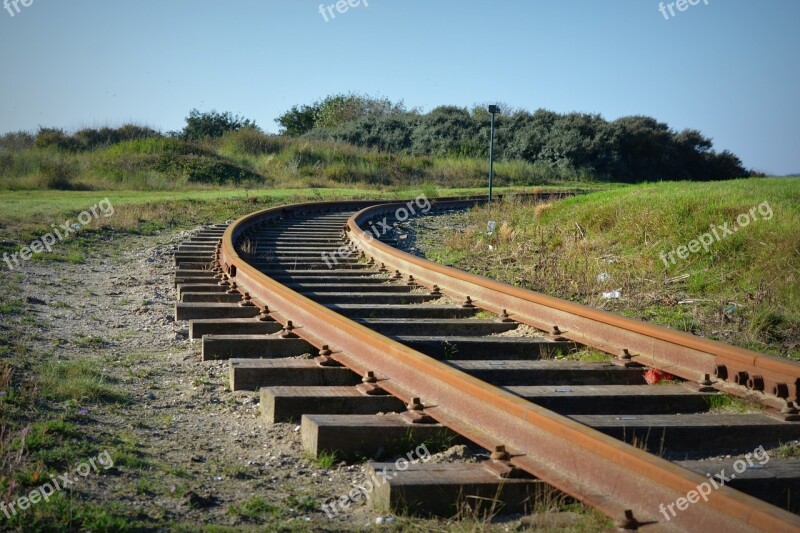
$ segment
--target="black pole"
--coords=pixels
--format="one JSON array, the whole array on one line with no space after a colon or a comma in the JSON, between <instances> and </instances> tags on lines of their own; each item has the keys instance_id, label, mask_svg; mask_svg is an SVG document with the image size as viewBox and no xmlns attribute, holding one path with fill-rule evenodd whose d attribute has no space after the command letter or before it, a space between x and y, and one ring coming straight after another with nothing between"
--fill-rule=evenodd
<instances>
[{"instance_id":1,"label":"black pole","mask_svg":"<svg viewBox=\"0 0 800 533\"><path fill-rule=\"evenodd\" d=\"M489 185L488 202L491 203L492 199L493 173L493 158L494 138L495 118L495 114L497 111L497 106L493 105L489 105L489 110L491 114L490 141L489 163Z\"/></svg>"}]
</instances>

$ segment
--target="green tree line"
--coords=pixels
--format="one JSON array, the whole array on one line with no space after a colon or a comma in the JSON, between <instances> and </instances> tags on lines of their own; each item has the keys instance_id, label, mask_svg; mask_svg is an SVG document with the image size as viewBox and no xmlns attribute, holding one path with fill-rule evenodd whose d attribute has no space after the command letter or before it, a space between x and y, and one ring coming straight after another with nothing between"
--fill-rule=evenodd
<instances>
[{"instance_id":1,"label":"green tree line","mask_svg":"<svg viewBox=\"0 0 800 533\"><path fill-rule=\"evenodd\" d=\"M674 132L667 124L647 116L626 116L610 122L597 114L579 113L558 113L542 109L532 112L503 105L497 118L495 154L499 161L522 160L561 169L586 170L598 179L628 182L667 180L720 180L752 175L736 155L728 151L716 152L710 139L692 128ZM488 157L490 115L484 105L470 109L454 106L440 106L425 114L385 99L350 93L334 95L309 105L295 106L276 119L285 135L312 139L338 141L392 153L426 156Z\"/></svg>"}]
</instances>

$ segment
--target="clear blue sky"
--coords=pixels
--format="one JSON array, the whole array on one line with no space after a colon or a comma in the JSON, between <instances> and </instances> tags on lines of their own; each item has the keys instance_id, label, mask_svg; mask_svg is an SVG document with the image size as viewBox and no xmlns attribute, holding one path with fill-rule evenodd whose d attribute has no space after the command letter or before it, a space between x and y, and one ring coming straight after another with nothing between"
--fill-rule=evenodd
<instances>
[{"instance_id":1,"label":"clear blue sky","mask_svg":"<svg viewBox=\"0 0 800 533\"><path fill-rule=\"evenodd\" d=\"M800 172L800 148L797 129L800 122L800 0L703 0L665 21L656 0L373 0L326 22L319 12L320 0L37 0L14 16L0 9L0 132L48 126L76 128L136 121L164 130L179 129L190 109L230 111L255 119L266 131L277 131L274 119L293 104L309 103L330 93L352 91L387 97L426 110L445 103L467 106L480 102L498 101L530 109L595 112L610 120L626 115L646 114L668 123L673 129L696 128L714 140L716 150L729 149L741 157L746 166L777 174Z\"/></svg>"}]
</instances>

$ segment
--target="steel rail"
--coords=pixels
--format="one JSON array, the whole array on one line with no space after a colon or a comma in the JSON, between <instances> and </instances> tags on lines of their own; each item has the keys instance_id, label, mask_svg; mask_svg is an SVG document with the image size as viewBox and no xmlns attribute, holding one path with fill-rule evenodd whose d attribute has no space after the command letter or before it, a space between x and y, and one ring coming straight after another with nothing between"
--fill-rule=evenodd
<instances>
[{"instance_id":1,"label":"steel rail","mask_svg":"<svg viewBox=\"0 0 800 533\"><path fill-rule=\"evenodd\" d=\"M717 385L734 394L753 397L776 408L786 408L787 402L797 402L800 398L800 364L658 326L516 287L422 259L377 241L367 232L360 229L360 224L393 211L406 204L392 203L366 208L352 217L346 225L352 241L368 255L392 268L407 273L424 282L438 285L444 294L462 298L468 294L478 306L497 312L506 309L515 320L550 332L557 325L559 336L606 351L696 382L706 381L706 376L718 378Z\"/></svg>"},{"instance_id":2,"label":"steel rail","mask_svg":"<svg viewBox=\"0 0 800 533\"><path fill-rule=\"evenodd\" d=\"M248 230L267 220L295 213L308 213L359 207L354 203L324 202L269 209L242 217L231 225L224 234L220 251L220 265L236 283L254 299L266 304L280 320L292 320L301 335L318 347L327 344L333 349L337 360L358 372L375 371L383 388L402 399L421 398L428 415L489 450L503 444L512 455L512 463L607 514L624 527L633 528L647 525L650 530L703 531L711 528L729 531L798 531L800 520L797 516L724 486L710 493L707 502L690 505L668 521L660 512L661 504L669 506L708 479L483 382L358 324L291 290L260 272L237 253L235 243ZM382 244L364 242L376 252L386 254ZM412 264L419 271L422 263Z\"/></svg>"}]
</instances>

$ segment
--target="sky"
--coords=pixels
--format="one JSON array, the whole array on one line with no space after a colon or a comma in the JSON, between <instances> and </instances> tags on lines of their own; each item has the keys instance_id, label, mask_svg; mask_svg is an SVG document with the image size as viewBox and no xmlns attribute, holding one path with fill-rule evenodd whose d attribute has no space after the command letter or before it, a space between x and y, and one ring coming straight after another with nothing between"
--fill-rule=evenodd
<instances>
[{"instance_id":1,"label":"sky","mask_svg":"<svg viewBox=\"0 0 800 533\"><path fill-rule=\"evenodd\" d=\"M653 0L353 0L345 13L326 9L331 0L193 0L23 0L16 4L0 10L0 133L54 126L69 130L134 122L165 131L181 129L190 109L230 111L255 120L265 131L278 132L275 118L295 104L309 104L332 93L353 92L389 98L426 111L440 105L472 106L478 103L501 102L518 108L598 113L608 120L636 114L653 116L676 130L695 128L714 140L714 149L734 151L748 168L779 175L800 172L800 149L797 127L800 122L800 0L693 0L698 5L663 3Z\"/></svg>"}]
</instances>

